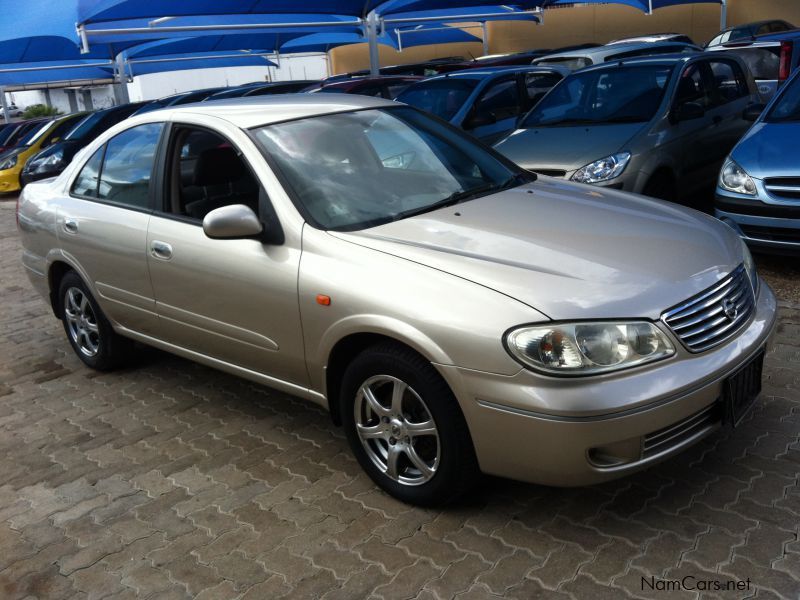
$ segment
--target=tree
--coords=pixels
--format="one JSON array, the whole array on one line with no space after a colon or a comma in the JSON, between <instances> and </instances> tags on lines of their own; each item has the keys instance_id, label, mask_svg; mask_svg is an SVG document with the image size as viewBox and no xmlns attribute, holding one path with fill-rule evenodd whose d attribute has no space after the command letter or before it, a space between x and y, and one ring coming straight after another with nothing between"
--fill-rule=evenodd
<instances>
[{"instance_id":1,"label":"tree","mask_svg":"<svg viewBox=\"0 0 800 600\"><path fill-rule=\"evenodd\" d=\"M41 117L55 116L62 113L57 108L40 104L34 104L26 108L22 115L22 119L29 119Z\"/></svg>"}]
</instances>

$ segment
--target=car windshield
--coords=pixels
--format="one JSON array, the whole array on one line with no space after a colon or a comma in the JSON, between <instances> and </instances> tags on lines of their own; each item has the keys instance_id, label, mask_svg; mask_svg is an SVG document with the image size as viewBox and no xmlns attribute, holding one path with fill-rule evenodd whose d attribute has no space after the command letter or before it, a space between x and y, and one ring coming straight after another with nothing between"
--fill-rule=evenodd
<instances>
[{"instance_id":1,"label":"car windshield","mask_svg":"<svg viewBox=\"0 0 800 600\"><path fill-rule=\"evenodd\" d=\"M73 129L63 138L66 140L75 140L80 139L90 132L95 125L101 120L105 114L103 110L89 115L77 123Z\"/></svg>"},{"instance_id":2,"label":"car windshield","mask_svg":"<svg viewBox=\"0 0 800 600\"><path fill-rule=\"evenodd\" d=\"M534 62L535 66L557 66L566 68L572 71L579 70L593 64L591 59L587 57L553 57Z\"/></svg>"},{"instance_id":3,"label":"car windshield","mask_svg":"<svg viewBox=\"0 0 800 600\"><path fill-rule=\"evenodd\" d=\"M522 128L578 125L583 124L605 124L647 122L652 119L661 103L672 72L673 66L651 65L618 67L573 74L556 86L523 120Z\"/></svg>"},{"instance_id":4,"label":"car windshield","mask_svg":"<svg viewBox=\"0 0 800 600\"><path fill-rule=\"evenodd\" d=\"M447 125L414 109L399 107L325 115L261 127L254 130L254 135L285 178L299 208L311 223L323 229L345 231L358 230L402 219L520 184L528 179L521 170Z\"/></svg>"},{"instance_id":5,"label":"car windshield","mask_svg":"<svg viewBox=\"0 0 800 600\"><path fill-rule=\"evenodd\" d=\"M771 123L780 122L800 121L800 78L795 77L791 83L787 86L764 120Z\"/></svg>"},{"instance_id":6,"label":"car windshield","mask_svg":"<svg viewBox=\"0 0 800 600\"><path fill-rule=\"evenodd\" d=\"M28 146L32 145L43 135L49 130L53 123L51 120L33 128L18 141L17 146Z\"/></svg>"},{"instance_id":7,"label":"car windshield","mask_svg":"<svg viewBox=\"0 0 800 600\"><path fill-rule=\"evenodd\" d=\"M408 104L435 115L445 120L451 120L464 104L479 82L477 79L462 79L444 78L419 83L408 88L397 97L397 101Z\"/></svg>"}]
</instances>

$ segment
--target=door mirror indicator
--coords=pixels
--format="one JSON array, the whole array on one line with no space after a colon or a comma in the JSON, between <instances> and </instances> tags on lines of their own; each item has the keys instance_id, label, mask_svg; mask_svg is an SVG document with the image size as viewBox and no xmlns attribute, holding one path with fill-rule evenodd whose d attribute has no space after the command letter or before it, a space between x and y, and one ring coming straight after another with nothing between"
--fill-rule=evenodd
<instances>
[{"instance_id":1,"label":"door mirror indicator","mask_svg":"<svg viewBox=\"0 0 800 600\"><path fill-rule=\"evenodd\" d=\"M235 204L211 210L203 219L203 230L207 237L214 239L234 239L258 236L263 233L263 225L253 210L244 204Z\"/></svg>"}]
</instances>

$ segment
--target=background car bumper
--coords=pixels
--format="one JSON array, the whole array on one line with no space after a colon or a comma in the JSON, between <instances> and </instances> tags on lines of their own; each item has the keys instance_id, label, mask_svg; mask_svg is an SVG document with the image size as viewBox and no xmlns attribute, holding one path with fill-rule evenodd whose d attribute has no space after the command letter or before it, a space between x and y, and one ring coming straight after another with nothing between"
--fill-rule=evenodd
<instances>
[{"instance_id":1,"label":"background car bumper","mask_svg":"<svg viewBox=\"0 0 800 600\"><path fill-rule=\"evenodd\" d=\"M679 452L715 430L721 423L721 397L725 379L764 348L775 326L777 309L775 297L767 285L762 284L755 316L732 340L709 352L693 355L680 348L677 356L657 364L620 373L614 376L572 379L547 377L525 370L509 377L444 366L439 367L454 389L467 419L481 468L486 473L529 482L557 486L587 485L613 479L639 470ZM608 456L619 458L619 464L609 464Z\"/></svg>"},{"instance_id":2,"label":"background car bumper","mask_svg":"<svg viewBox=\"0 0 800 600\"><path fill-rule=\"evenodd\" d=\"M778 217L753 214L746 214L718 208L720 204L718 200L715 216L738 232L750 247L764 251L771 251L795 253L800 254L800 208L797 209L797 218Z\"/></svg>"},{"instance_id":3,"label":"background car bumper","mask_svg":"<svg viewBox=\"0 0 800 600\"><path fill-rule=\"evenodd\" d=\"M4 171L0 171L0 193L9 193L18 191L20 188L20 181L19 177L20 171L17 169L9 169Z\"/></svg>"}]
</instances>

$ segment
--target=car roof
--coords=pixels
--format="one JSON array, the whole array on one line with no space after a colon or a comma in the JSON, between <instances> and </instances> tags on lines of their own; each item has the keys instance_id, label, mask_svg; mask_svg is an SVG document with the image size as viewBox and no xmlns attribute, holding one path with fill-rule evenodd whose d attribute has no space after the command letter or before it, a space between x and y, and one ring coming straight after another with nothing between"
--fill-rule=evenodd
<instances>
[{"instance_id":1,"label":"car roof","mask_svg":"<svg viewBox=\"0 0 800 600\"><path fill-rule=\"evenodd\" d=\"M692 47L692 45L682 42L666 41L664 42L627 42L597 47L547 55L537 60L542 61L547 61L556 58L576 58L587 57L595 59L610 55L641 50L656 49L666 46L679 46Z\"/></svg>"},{"instance_id":2,"label":"car roof","mask_svg":"<svg viewBox=\"0 0 800 600\"><path fill-rule=\"evenodd\" d=\"M508 66L484 67L469 69L447 73L427 78L423 81L428 81L448 79L481 79L520 72L557 72L566 75L571 71L564 67L555 66L523 65L512 65Z\"/></svg>"},{"instance_id":3,"label":"car roof","mask_svg":"<svg viewBox=\"0 0 800 600\"><path fill-rule=\"evenodd\" d=\"M673 54L666 54L647 56L632 57L627 59L617 60L596 64L577 71L577 73L582 73L591 71L606 70L612 68L623 68L629 66L664 65L675 65L680 63L684 63L704 57L709 58L701 53L693 54L684 54L677 53Z\"/></svg>"},{"instance_id":4,"label":"car roof","mask_svg":"<svg viewBox=\"0 0 800 600\"><path fill-rule=\"evenodd\" d=\"M201 114L225 120L238 127L244 129L280 122L317 116L327 114L373 108L397 107L397 102L368 96L337 94L288 94L277 96L263 96L247 97L219 100L212 103L195 103L174 107L170 107L135 117L139 121L161 120L174 116L178 117L183 114Z\"/></svg>"}]
</instances>

